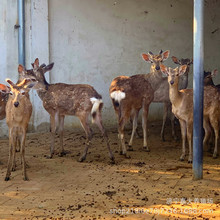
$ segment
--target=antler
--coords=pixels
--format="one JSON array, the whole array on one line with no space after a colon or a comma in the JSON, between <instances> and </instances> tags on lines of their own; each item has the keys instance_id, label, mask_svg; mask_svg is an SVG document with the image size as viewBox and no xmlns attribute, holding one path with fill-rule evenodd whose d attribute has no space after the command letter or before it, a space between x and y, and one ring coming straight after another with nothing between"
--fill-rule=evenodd
<instances>
[{"instance_id":1,"label":"antler","mask_svg":"<svg viewBox=\"0 0 220 220\"><path fill-rule=\"evenodd\" d=\"M18 87L24 87L27 83L33 81L31 79L27 78L23 80L23 81L16 85Z\"/></svg>"},{"instance_id":2,"label":"antler","mask_svg":"<svg viewBox=\"0 0 220 220\"><path fill-rule=\"evenodd\" d=\"M12 88L16 87L16 83L15 85L9 78L6 78L5 80L10 86Z\"/></svg>"}]
</instances>

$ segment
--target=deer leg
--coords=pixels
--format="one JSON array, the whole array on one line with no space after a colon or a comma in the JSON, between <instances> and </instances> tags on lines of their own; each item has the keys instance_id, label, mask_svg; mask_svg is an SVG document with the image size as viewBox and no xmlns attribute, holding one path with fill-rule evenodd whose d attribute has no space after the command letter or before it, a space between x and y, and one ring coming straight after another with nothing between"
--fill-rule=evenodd
<instances>
[{"instance_id":1,"label":"deer leg","mask_svg":"<svg viewBox=\"0 0 220 220\"><path fill-rule=\"evenodd\" d=\"M218 151L217 153L218 149L217 150L218 146L219 132L219 123L218 118L216 121L214 117L211 117L210 120L212 126L214 130L215 136L215 145L213 154L213 158L216 159L218 155Z\"/></svg>"},{"instance_id":2,"label":"deer leg","mask_svg":"<svg viewBox=\"0 0 220 220\"><path fill-rule=\"evenodd\" d=\"M51 141L50 152L50 156L49 154L48 158L52 158L54 154L54 148L55 140L56 124L55 119L55 115L52 115L51 113L50 118L51 134Z\"/></svg>"},{"instance_id":3,"label":"deer leg","mask_svg":"<svg viewBox=\"0 0 220 220\"><path fill-rule=\"evenodd\" d=\"M12 171L15 171L16 169L16 163L15 159L17 146L18 141L16 140L19 138L16 138L15 145L13 148L12 155ZM20 149L20 146L19 147Z\"/></svg>"},{"instance_id":4,"label":"deer leg","mask_svg":"<svg viewBox=\"0 0 220 220\"><path fill-rule=\"evenodd\" d=\"M164 131L167 117L168 113L168 104L166 103L164 103L163 118L163 120L161 132L161 140L164 141L165 141L164 135Z\"/></svg>"},{"instance_id":5,"label":"deer leg","mask_svg":"<svg viewBox=\"0 0 220 220\"><path fill-rule=\"evenodd\" d=\"M148 152L151 150L148 148L147 141L147 121L149 108L149 104L145 104L145 102L143 106L142 120L143 136L144 137L143 144L143 149Z\"/></svg>"},{"instance_id":6,"label":"deer leg","mask_svg":"<svg viewBox=\"0 0 220 220\"><path fill-rule=\"evenodd\" d=\"M120 150L121 149L120 153L121 155L125 155L125 157L129 158L129 155L128 157L127 152L125 144L124 130L125 122L126 124L125 120L126 121L122 116L121 118L118 129L120 141L121 141L121 146Z\"/></svg>"},{"instance_id":7,"label":"deer leg","mask_svg":"<svg viewBox=\"0 0 220 220\"><path fill-rule=\"evenodd\" d=\"M171 112L171 124L172 132L172 136L176 142L178 139L178 138L176 134L175 125L175 116L172 112L172 109Z\"/></svg>"},{"instance_id":8,"label":"deer leg","mask_svg":"<svg viewBox=\"0 0 220 220\"><path fill-rule=\"evenodd\" d=\"M98 112L95 118L95 122L97 125L102 134L103 137L106 143L106 145L108 149L110 158L112 161L113 163L114 161L114 156L112 152L110 147L109 140L108 136L103 126L102 121L101 115L100 112Z\"/></svg>"},{"instance_id":9,"label":"deer leg","mask_svg":"<svg viewBox=\"0 0 220 220\"><path fill-rule=\"evenodd\" d=\"M22 164L23 172L24 180L27 181L28 179L26 171L26 167L25 156L25 146L26 132L24 128L23 133L21 137L21 152Z\"/></svg>"},{"instance_id":10,"label":"deer leg","mask_svg":"<svg viewBox=\"0 0 220 220\"><path fill-rule=\"evenodd\" d=\"M80 120L82 126L86 134L86 141L85 146L86 144L84 151L82 155L79 159L79 160L77 161L82 162L86 159L86 157L88 150L89 146L90 148L90 144L92 137L92 135L91 130L88 123L88 116L84 117L81 117Z\"/></svg>"},{"instance_id":11,"label":"deer leg","mask_svg":"<svg viewBox=\"0 0 220 220\"><path fill-rule=\"evenodd\" d=\"M12 156L14 149L14 141L15 143L13 136L12 138L12 134L10 130L9 137L9 157L8 161L7 170L6 174L5 181L8 181L10 178L12 167L12 160L13 160Z\"/></svg>"},{"instance_id":12,"label":"deer leg","mask_svg":"<svg viewBox=\"0 0 220 220\"><path fill-rule=\"evenodd\" d=\"M187 127L187 136L189 148L189 152L188 163L192 163L192 140L193 126L193 122L188 122Z\"/></svg>"},{"instance_id":13,"label":"deer leg","mask_svg":"<svg viewBox=\"0 0 220 220\"><path fill-rule=\"evenodd\" d=\"M63 133L64 129L64 120L65 116L64 115L60 115L59 118L59 131L60 145L60 151L59 156L62 156L66 154L65 150L64 152L63 143L63 135L64 131Z\"/></svg>"},{"instance_id":14,"label":"deer leg","mask_svg":"<svg viewBox=\"0 0 220 220\"><path fill-rule=\"evenodd\" d=\"M209 122L207 118L204 118L203 122L203 126L205 131L205 136L203 140L203 146L204 150L207 150L208 149L207 144L208 146L208 141L209 141L212 130L211 129Z\"/></svg>"},{"instance_id":15,"label":"deer leg","mask_svg":"<svg viewBox=\"0 0 220 220\"><path fill-rule=\"evenodd\" d=\"M133 120L133 125L132 132L128 147L128 151L133 151L133 147L132 147L134 135L135 135L137 127L137 122L139 110L133 115L133 119L132 122Z\"/></svg>"},{"instance_id":16,"label":"deer leg","mask_svg":"<svg viewBox=\"0 0 220 220\"><path fill-rule=\"evenodd\" d=\"M179 120L181 129L182 143L182 153L180 157L180 160L183 161L184 161L186 153L186 146L185 148L186 140L186 125L185 121L181 120Z\"/></svg>"}]
</instances>

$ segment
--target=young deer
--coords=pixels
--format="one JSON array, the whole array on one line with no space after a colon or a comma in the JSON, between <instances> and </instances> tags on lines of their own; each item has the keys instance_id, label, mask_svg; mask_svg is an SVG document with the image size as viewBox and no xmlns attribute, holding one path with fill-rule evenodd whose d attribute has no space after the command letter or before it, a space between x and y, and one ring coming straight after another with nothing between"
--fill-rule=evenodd
<instances>
[{"instance_id":1,"label":"young deer","mask_svg":"<svg viewBox=\"0 0 220 220\"><path fill-rule=\"evenodd\" d=\"M43 105L46 111L50 114L51 132L51 143L50 154L49 158L52 158L54 153L54 143L56 128L58 127L59 131L60 141L60 156L65 154L63 146L63 139L64 119L65 115L73 115L78 117L84 130L86 134L86 146L82 155L79 159L80 163L86 159L87 152L92 138L92 131L89 126L89 121L88 121L90 114L92 117L92 122L96 124L100 130L104 138L110 155L110 159L114 162L114 157L112 151L111 151L107 134L103 126L102 121L101 111L103 106L102 98L92 86L84 84L66 84L62 83L50 84L46 81L44 74L53 68L54 62L46 66L45 64L39 66L39 62L38 57L32 66L34 67L32 73L31 72L26 76L30 77L29 76L37 81L37 83L35 87L39 96L43 102Z\"/></svg>"},{"instance_id":2,"label":"young deer","mask_svg":"<svg viewBox=\"0 0 220 220\"><path fill-rule=\"evenodd\" d=\"M141 108L143 108L142 120L143 134L144 139L143 143L143 147L146 151L150 151L147 144L147 120L149 108L150 103L154 100L154 93L158 88L161 83L165 80L160 70L160 65L163 61L167 59L169 55L169 51L165 51L163 54L162 50L159 55L155 55L151 52L142 55L143 59L148 62L151 62L151 70L149 74L143 74L130 76L120 76L115 78L112 82L109 89L109 93L118 119L118 125L119 137L121 141L120 154L126 155L126 149L124 135L124 127L127 121L132 117L133 123L133 127L128 150L133 150L132 147L133 139L137 126L137 122L138 114Z\"/></svg>"},{"instance_id":3,"label":"young deer","mask_svg":"<svg viewBox=\"0 0 220 220\"><path fill-rule=\"evenodd\" d=\"M6 106L6 121L9 128L9 157L6 176L5 181L9 180L11 172L14 167L15 163L15 155L16 147L18 140L21 145L21 157L22 161L23 169L24 180L28 180L26 172L26 166L24 154L25 154L25 146L26 132L28 125L32 112L32 105L27 95L28 91L35 85L33 83L29 84L30 80L29 79L25 79L18 84L14 84L11 80L7 79L5 80L10 84L10 89L6 87L4 88L3 92L10 93Z\"/></svg>"},{"instance_id":4,"label":"young deer","mask_svg":"<svg viewBox=\"0 0 220 220\"><path fill-rule=\"evenodd\" d=\"M192 161L192 143L193 121L193 90L191 89L178 90L179 77L184 74L187 69L187 65L180 66L174 69L165 67L164 65L161 65L161 70L164 74L168 75L169 91L170 100L172 104L172 111L179 120L181 128L182 142L182 154L179 160L184 160L186 153L185 147L186 137L187 136L189 147L189 155L188 162L191 163ZM217 157L217 147L219 135L218 133L219 131L220 109L220 97L217 91L217 89L211 86L206 86L208 87L204 87L204 110L203 123L205 131L205 136L203 144L205 144L208 138L208 131L211 125L214 130L215 134L215 148L214 152L213 157Z\"/></svg>"},{"instance_id":5,"label":"young deer","mask_svg":"<svg viewBox=\"0 0 220 220\"><path fill-rule=\"evenodd\" d=\"M175 131L174 122L175 118L171 110L171 105L169 97L169 86L167 82L167 80L166 80L161 83L159 88L155 91L154 95L154 99L153 102L164 102L163 122L161 132L161 137L162 141L165 141L164 134L165 125L168 114L168 112L171 112L171 120L172 132L172 136L176 141L177 139L177 137ZM184 89L186 89L188 85L188 78L189 68L190 66L193 62L194 61L187 58L185 59L179 59L174 56L172 56L172 58L173 62L179 65L187 65L187 68L185 72L179 79L179 87L178 85L179 90Z\"/></svg>"}]
</instances>

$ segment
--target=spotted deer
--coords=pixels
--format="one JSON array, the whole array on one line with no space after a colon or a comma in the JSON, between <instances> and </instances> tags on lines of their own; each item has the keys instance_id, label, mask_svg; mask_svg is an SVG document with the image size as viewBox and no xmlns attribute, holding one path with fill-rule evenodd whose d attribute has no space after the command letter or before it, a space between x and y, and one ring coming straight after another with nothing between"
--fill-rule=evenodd
<instances>
[{"instance_id":1,"label":"spotted deer","mask_svg":"<svg viewBox=\"0 0 220 220\"><path fill-rule=\"evenodd\" d=\"M189 148L189 153L188 162L191 163L192 161L192 143L193 121L193 90L191 89L178 90L179 77L184 74L187 69L187 65L180 66L174 69L165 67L164 65L161 65L161 71L168 76L169 90L169 94L172 105L172 111L179 120L181 128L182 142L182 152L180 160L184 160L186 153L185 144L186 140L186 136L187 136ZM215 135L215 149L213 155L215 159L217 156L217 148L219 136L218 131L219 133L220 107L220 98L217 89L211 86L205 86L204 89L204 105L203 124L205 132L205 137L203 143L204 145L208 137L208 130L210 129L210 125L214 129Z\"/></svg>"},{"instance_id":2,"label":"spotted deer","mask_svg":"<svg viewBox=\"0 0 220 220\"><path fill-rule=\"evenodd\" d=\"M161 83L166 80L166 77L163 77L160 68L160 64L169 57L169 51L162 52L162 50L158 55L154 55L151 51L149 54L141 54L144 60L151 63L151 69L149 74L142 74L130 76L121 76L117 77L112 81L109 89L109 93L118 119L118 127L119 137L121 142L120 149L120 154L127 156L127 152L125 144L124 131L124 126L131 117L133 122L133 127L131 136L128 147L128 150L133 150L132 146L133 142L133 138L137 127L137 120L140 109L143 109L142 118L143 136L144 138L143 143L143 147L146 151L150 151L147 142L147 120L149 108L150 103L154 100L154 93L158 88Z\"/></svg>"},{"instance_id":3,"label":"spotted deer","mask_svg":"<svg viewBox=\"0 0 220 220\"><path fill-rule=\"evenodd\" d=\"M51 142L50 153L49 158L52 158L54 154L54 145L56 129L58 128L59 132L60 140L60 150L59 155L61 156L65 154L63 146L63 141L64 119L66 115L72 115L78 117L84 130L86 134L86 145L83 153L79 159L80 163L86 159L87 152L92 138L92 131L89 125L89 116L93 117L92 118L92 122L96 124L100 130L103 136L107 146L111 160L114 162L114 157L112 152L110 146L107 134L103 126L101 112L103 105L102 97L97 92L92 86L84 84L67 84L63 83L49 84L46 80L44 74L49 71L53 68L54 62L48 65L42 64L44 65L39 66L39 60L37 57L32 65L33 67L33 71L28 73L27 77L31 77L31 78L36 80L36 84L34 88L36 89L39 96L43 103L45 110L50 114L51 136Z\"/></svg>"},{"instance_id":4,"label":"spotted deer","mask_svg":"<svg viewBox=\"0 0 220 220\"><path fill-rule=\"evenodd\" d=\"M26 173L25 152L25 145L26 133L28 125L32 112L32 105L29 98L27 94L30 89L34 86L34 82L30 83L31 80L25 79L18 84L14 84L10 79L6 79L10 86L10 90L7 86L3 90L1 86L1 91L5 93L10 93L6 106L6 120L9 130L9 157L6 176L4 181L8 181L10 178L11 172L15 167L15 156L16 146L19 140L21 150L21 157L22 161L23 169L24 180L29 180Z\"/></svg>"}]
</instances>

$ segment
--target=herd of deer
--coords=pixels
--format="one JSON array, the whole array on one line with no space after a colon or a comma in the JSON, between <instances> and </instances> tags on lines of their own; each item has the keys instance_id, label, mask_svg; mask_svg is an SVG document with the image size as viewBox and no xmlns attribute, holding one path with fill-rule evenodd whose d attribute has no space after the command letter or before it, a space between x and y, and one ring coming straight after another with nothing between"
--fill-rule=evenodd
<instances>
[{"instance_id":1,"label":"herd of deer","mask_svg":"<svg viewBox=\"0 0 220 220\"><path fill-rule=\"evenodd\" d=\"M21 153L24 180L28 180L24 155L25 151L25 146L26 132L32 111L32 105L29 98L29 90L32 88L36 89L45 109L50 115L51 137L51 145L49 158L53 158L54 150L55 136L57 129L60 137L60 149L59 154L62 156L65 152L63 146L63 139L64 119L65 115L73 115L78 117L86 134L86 140L84 152L79 159L80 163L85 160L92 137L92 131L89 125L89 117L91 116L92 122L96 124L100 130L103 136L107 146L111 160L114 162L114 156L110 148L109 140L106 132L103 126L101 113L103 104L101 95L90 85L82 84L66 84L62 83L50 84L46 81L44 74L53 68L54 63L47 65L43 64L39 65L38 57L32 65L33 69L27 70L21 65L18 66L19 79L16 84L9 79L6 80L10 87L0 84L0 120L6 117L6 121L9 128L9 158L5 180L8 181L11 175L11 171L15 170L15 157L17 148ZM189 68L192 63L191 59L182 59L180 60L173 56L172 60L180 66L174 69L165 67L162 63L169 57L169 51L161 52L155 56L151 51L147 54L141 54L144 60L151 63L150 73L130 76L120 76L115 78L110 85L109 92L118 120L118 130L121 143L120 148L120 154L128 156L126 151L133 150L132 145L137 126L137 121L139 112L142 108L143 147L146 151L150 151L147 140L147 120L149 109L151 102L160 102L164 103L164 108L163 123L161 131L161 139L164 140L164 131L166 119L169 111L173 112L171 119L172 129L172 135L176 139L174 124L175 117L178 119L181 127L182 143L182 154L179 160L184 160L186 154L185 145L187 135L189 150L189 155L188 162L192 163L192 139L193 117L193 89L187 89ZM215 69L212 73L208 72L204 73L204 121L203 123L205 132L204 143L206 146L213 129L215 136L215 144L213 158L217 158L217 148L219 135L220 103L220 97L219 86L214 85L212 78L217 72ZM125 143L124 126L130 119L133 124L131 137L127 149Z\"/></svg>"}]
</instances>

